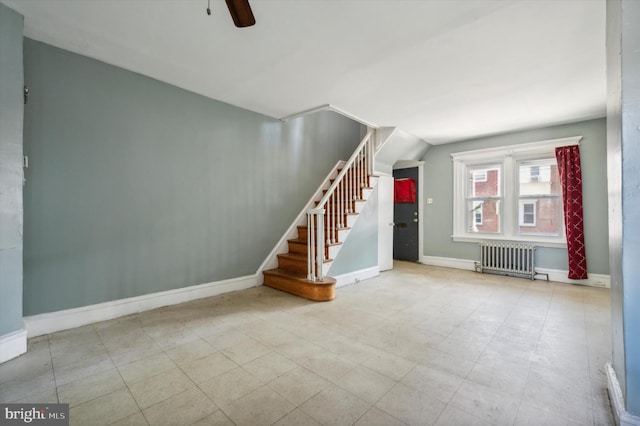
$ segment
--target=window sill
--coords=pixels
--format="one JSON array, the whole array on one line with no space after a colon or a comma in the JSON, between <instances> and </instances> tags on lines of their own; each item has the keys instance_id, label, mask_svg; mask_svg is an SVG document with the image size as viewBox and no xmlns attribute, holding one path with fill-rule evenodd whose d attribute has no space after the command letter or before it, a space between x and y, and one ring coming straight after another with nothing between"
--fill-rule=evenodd
<instances>
[{"instance_id":1,"label":"window sill","mask_svg":"<svg viewBox=\"0 0 640 426\"><path fill-rule=\"evenodd\" d=\"M531 243L538 247L561 248L567 249L566 241L553 241L522 237L508 237L484 235L482 236L466 236L468 235L458 236L454 235L452 238L454 242L465 242L478 243L484 241L497 241L520 242L524 242Z\"/></svg>"}]
</instances>

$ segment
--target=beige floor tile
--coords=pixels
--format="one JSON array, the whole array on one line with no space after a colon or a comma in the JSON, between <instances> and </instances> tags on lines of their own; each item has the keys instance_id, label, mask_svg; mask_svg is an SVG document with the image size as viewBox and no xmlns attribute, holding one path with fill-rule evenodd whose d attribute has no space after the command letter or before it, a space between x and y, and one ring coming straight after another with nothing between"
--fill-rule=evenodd
<instances>
[{"instance_id":1,"label":"beige floor tile","mask_svg":"<svg viewBox=\"0 0 640 426\"><path fill-rule=\"evenodd\" d=\"M238 426L249 426L270 425L282 418L295 409L294 405L276 393L266 386L264 386L227 405L223 409L226 415L230 418L232 422Z\"/></svg>"},{"instance_id":2,"label":"beige floor tile","mask_svg":"<svg viewBox=\"0 0 640 426\"><path fill-rule=\"evenodd\" d=\"M517 426L537 426L541 425L550 426L577 426L585 423L578 423L551 412L544 409L533 406L526 403L522 403L519 409L514 425ZM607 423L596 423L594 425L603 426L607 425Z\"/></svg>"},{"instance_id":3,"label":"beige floor tile","mask_svg":"<svg viewBox=\"0 0 640 426\"><path fill-rule=\"evenodd\" d=\"M448 405L438 418L434 426L491 426L491 424L477 417L452 406Z\"/></svg>"},{"instance_id":4,"label":"beige floor tile","mask_svg":"<svg viewBox=\"0 0 640 426\"><path fill-rule=\"evenodd\" d=\"M137 327L136 328L122 327L118 326L109 329L100 335L101 340L108 351L116 351L120 349L128 350L145 347L155 343L153 339L141 328Z\"/></svg>"},{"instance_id":5,"label":"beige floor tile","mask_svg":"<svg viewBox=\"0 0 640 426\"><path fill-rule=\"evenodd\" d=\"M519 399L513 398L507 394L501 393L493 390L487 387L468 380L465 380L451 400L449 404L468 413L471 413L489 423L496 425L512 425L516 417L519 405Z\"/></svg>"},{"instance_id":6,"label":"beige floor tile","mask_svg":"<svg viewBox=\"0 0 640 426\"><path fill-rule=\"evenodd\" d=\"M534 281L398 262L393 269L376 278L338 289L338 297L331 303L314 303L263 286L150 311L28 340L29 352L0 366L0 402L57 402L59 395L72 403L72 423L161 424L230 424L232 419L241 424L318 424L316 420L296 406L318 407L339 393L352 394L335 413L314 414L326 423L363 405L376 404L353 421L361 424L454 424L538 424L613 424L602 365L610 360L610 298L608 290L540 281ZM134 397L144 406L160 401L140 412ZM115 375L114 364L126 384ZM224 408L219 410L212 398Z\"/></svg>"},{"instance_id":7,"label":"beige floor tile","mask_svg":"<svg viewBox=\"0 0 640 426\"><path fill-rule=\"evenodd\" d=\"M482 354L487 346L489 342L458 339L450 336L438 345L437 349L441 351L464 359L475 363Z\"/></svg>"},{"instance_id":8,"label":"beige floor tile","mask_svg":"<svg viewBox=\"0 0 640 426\"><path fill-rule=\"evenodd\" d=\"M69 409L70 425L77 425L81 426L90 425L94 426L105 425L112 423L129 416L140 411L134 399L127 389L124 388L108 394L94 399Z\"/></svg>"},{"instance_id":9,"label":"beige floor tile","mask_svg":"<svg viewBox=\"0 0 640 426\"><path fill-rule=\"evenodd\" d=\"M193 426L234 426L233 422L220 410L215 412L200 420L193 424Z\"/></svg>"},{"instance_id":10,"label":"beige floor tile","mask_svg":"<svg viewBox=\"0 0 640 426\"><path fill-rule=\"evenodd\" d=\"M116 368L104 372L99 373L59 386L57 391L61 403L67 403L72 407L106 394L108 394L125 387L125 384Z\"/></svg>"},{"instance_id":11,"label":"beige floor tile","mask_svg":"<svg viewBox=\"0 0 640 426\"><path fill-rule=\"evenodd\" d=\"M353 424L363 415L368 411L371 405L352 394L335 385L331 385L310 399L300 406L302 410L323 425L341 425Z\"/></svg>"},{"instance_id":12,"label":"beige floor tile","mask_svg":"<svg viewBox=\"0 0 640 426\"><path fill-rule=\"evenodd\" d=\"M197 339L186 344L180 345L165 351L168 357L174 361L177 365L184 365L212 354L216 351L211 345L202 339Z\"/></svg>"},{"instance_id":13,"label":"beige floor tile","mask_svg":"<svg viewBox=\"0 0 640 426\"><path fill-rule=\"evenodd\" d=\"M154 340L159 346L165 350L168 350L177 346L183 345L201 339L201 337L187 328L182 326L181 328L163 333L156 336L152 336Z\"/></svg>"},{"instance_id":14,"label":"beige floor tile","mask_svg":"<svg viewBox=\"0 0 640 426\"><path fill-rule=\"evenodd\" d=\"M275 346L275 350L291 360L299 363L315 355L327 351L323 347L299 338L298 340L290 342L286 342L282 344Z\"/></svg>"},{"instance_id":15,"label":"beige floor tile","mask_svg":"<svg viewBox=\"0 0 640 426\"><path fill-rule=\"evenodd\" d=\"M83 360L67 364L60 368L54 370L57 387L85 377L109 370L113 369L115 365L107 353L84 359Z\"/></svg>"},{"instance_id":16,"label":"beige floor tile","mask_svg":"<svg viewBox=\"0 0 640 426\"><path fill-rule=\"evenodd\" d=\"M325 379L306 369L301 367L297 367L281 376L268 383L268 386L290 401L297 406L303 403L327 387L330 383Z\"/></svg>"},{"instance_id":17,"label":"beige floor tile","mask_svg":"<svg viewBox=\"0 0 640 426\"><path fill-rule=\"evenodd\" d=\"M175 364L164 352L156 355L146 358L118 367L118 369L124 380L129 386L137 382L148 379L165 371L176 368Z\"/></svg>"},{"instance_id":18,"label":"beige floor tile","mask_svg":"<svg viewBox=\"0 0 640 426\"><path fill-rule=\"evenodd\" d=\"M129 389L141 409L143 409L162 401L174 395L195 387L195 385L178 367L174 367L150 378L129 385Z\"/></svg>"},{"instance_id":19,"label":"beige floor tile","mask_svg":"<svg viewBox=\"0 0 640 426\"><path fill-rule=\"evenodd\" d=\"M325 351L323 352L317 353L301 361L301 365L324 378L335 383L337 381L356 367L356 364L346 359Z\"/></svg>"},{"instance_id":20,"label":"beige floor tile","mask_svg":"<svg viewBox=\"0 0 640 426\"><path fill-rule=\"evenodd\" d=\"M71 348L66 346L62 347L61 346L57 352L52 352L51 360L55 369L59 369L69 364L78 362L85 359L107 354L107 348L99 341L90 344L80 345L76 345Z\"/></svg>"},{"instance_id":21,"label":"beige floor tile","mask_svg":"<svg viewBox=\"0 0 640 426\"><path fill-rule=\"evenodd\" d=\"M234 329L229 329L229 330L208 336L204 338L211 346L218 350L221 350L231 346L237 345L245 342L251 339L249 336Z\"/></svg>"},{"instance_id":22,"label":"beige floor tile","mask_svg":"<svg viewBox=\"0 0 640 426\"><path fill-rule=\"evenodd\" d=\"M448 403L451 398L462 384L464 379L458 376L436 369L424 366L418 365L411 370L403 379L401 383L407 385L443 402Z\"/></svg>"},{"instance_id":23,"label":"beige floor tile","mask_svg":"<svg viewBox=\"0 0 640 426\"><path fill-rule=\"evenodd\" d=\"M285 416L273 425L275 426L320 426L320 424L310 416L300 409L296 409Z\"/></svg>"},{"instance_id":24,"label":"beige floor tile","mask_svg":"<svg viewBox=\"0 0 640 426\"><path fill-rule=\"evenodd\" d=\"M18 357L0 364L0 384L11 382L16 380L23 381L52 373L53 371L51 356L47 345L40 343L34 352L28 352Z\"/></svg>"},{"instance_id":25,"label":"beige floor tile","mask_svg":"<svg viewBox=\"0 0 640 426\"><path fill-rule=\"evenodd\" d=\"M267 354L273 350L253 339L249 339L238 343L228 346L220 351L223 353L233 361L240 365L244 364Z\"/></svg>"},{"instance_id":26,"label":"beige floor tile","mask_svg":"<svg viewBox=\"0 0 640 426\"><path fill-rule=\"evenodd\" d=\"M47 390L41 391L35 391L37 392L25 396L21 399L16 400L11 402L18 403L33 403L35 400L39 403L59 403L58 394L55 386L50 386Z\"/></svg>"},{"instance_id":27,"label":"beige floor tile","mask_svg":"<svg viewBox=\"0 0 640 426\"><path fill-rule=\"evenodd\" d=\"M247 363L241 366L246 370L252 374L264 383L266 383L298 367L298 364L295 363L287 358L276 352L271 352L263 356Z\"/></svg>"},{"instance_id":28,"label":"beige floor tile","mask_svg":"<svg viewBox=\"0 0 640 426\"><path fill-rule=\"evenodd\" d=\"M592 410L589 408L591 404L591 397L590 392L581 388L576 388L576 383L569 378L557 377L553 377L553 381L548 380L537 373L532 372L529 377L522 398L522 402L540 408L547 410L572 420L581 424L586 424L590 422L592 417ZM572 393L570 389L579 389L577 393Z\"/></svg>"},{"instance_id":29,"label":"beige floor tile","mask_svg":"<svg viewBox=\"0 0 640 426\"><path fill-rule=\"evenodd\" d=\"M524 368L518 363L502 362L498 364L490 364L478 362L466 378L472 381L488 387L494 390L509 394L513 397L520 398L524 390L529 373L529 368Z\"/></svg>"},{"instance_id":30,"label":"beige floor tile","mask_svg":"<svg viewBox=\"0 0 640 426\"><path fill-rule=\"evenodd\" d=\"M472 361L435 349L427 349L421 356L419 360L413 360L418 364L437 369L462 377L466 377L472 369L474 365Z\"/></svg>"},{"instance_id":31,"label":"beige floor tile","mask_svg":"<svg viewBox=\"0 0 640 426\"><path fill-rule=\"evenodd\" d=\"M202 383L226 372L238 367L238 365L220 352L216 352L212 354L181 366L184 372L196 383Z\"/></svg>"},{"instance_id":32,"label":"beige floor tile","mask_svg":"<svg viewBox=\"0 0 640 426\"><path fill-rule=\"evenodd\" d=\"M394 380L399 381L416 365L415 362L410 361L385 351L376 349L373 349L371 354L359 363Z\"/></svg>"},{"instance_id":33,"label":"beige floor tile","mask_svg":"<svg viewBox=\"0 0 640 426\"><path fill-rule=\"evenodd\" d=\"M290 332L261 320L259 322L261 326L256 326L255 324L251 325L246 329L241 329L244 333L265 345L272 347L285 343L296 341L299 337Z\"/></svg>"},{"instance_id":34,"label":"beige floor tile","mask_svg":"<svg viewBox=\"0 0 640 426\"><path fill-rule=\"evenodd\" d=\"M375 407L371 407L355 424L357 426L403 426L407 424L395 418L381 410Z\"/></svg>"},{"instance_id":35,"label":"beige floor tile","mask_svg":"<svg viewBox=\"0 0 640 426\"><path fill-rule=\"evenodd\" d=\"M351 393L363 400L371 404L375 403L393 387L397 382L390 378L367 368L362 366L356 366L353 370L338 380L336 384Z\"/></svg>"},{"instance_id":36,"label":"beige floor tile","mask_svg":"<svg viewBox=\"0 0 640 426\"><path fill-rule=\"evenodd\" d=\"M217 405L221 407L261 387L263 383L251 374L246 371L243 368L239 367L220 375L208 381L199 384L200 389Z\"/></svg>"},{"instance_id":37,"label":"beige floor tile","mask_svg":"<svg viewBox=\"0 0 640 426\"><path fill-rule=\"evenodd\" d=\"M408 424L412 425L433 424L445 407L444 403L438 400L412 388L402 384L398 384L388 393L375 404L376 407L394 417Z\"/></svg>"},{"instance_id":38,"label":"beige floor tile","mask_svg":"<svg viewBox=\"0 0 640 426\"><path fill-rule=\"evenodd\" d=\"M41 375L31 376L24 379L19 377L9 382L4 383L0 385L0 402L12 402L21 400L30 395L48 392L52 390L55 392L56 388L56 383L54 377L53 370L49 369L44 373L39 374Z\"/></svg>"},{"instance_id":39,"label":"beige floor tile","mask_svg":"<svg viewBox=\"0 0 640 426\"><path fill-rule=\"evenodd\" d=\"M149 424L141 411L136 413L119 420L115 422L110 424L109 426L145 426Z\"/></svg>"},{"instance_id":40,"label":"beige floor tile","mask_svg":"<svg viewBox=\"0 0 640 426\"><path fill-rule=\"evenodd\" d=\"M151 339L149 343L144 343L135 341L126 346L121 346L115 349L109 350L109 354L115 365L121 366L160 354L163 352L162 348Z\"/></svg>"},{"instance_id":41,"label":"beige floor tile","mask_svg":"<svg viewBox=\"0 0 640 426\"><path fill-rule=\"evenodd\" d=\"M206 417L213 413L218 409L214 403L210 401L203 392L196 388L191 389L175 395L157 404L151 406L143 410L143 412L150 425L174 425L176 426L189 425Z\"/></svg>"}]
</instances>

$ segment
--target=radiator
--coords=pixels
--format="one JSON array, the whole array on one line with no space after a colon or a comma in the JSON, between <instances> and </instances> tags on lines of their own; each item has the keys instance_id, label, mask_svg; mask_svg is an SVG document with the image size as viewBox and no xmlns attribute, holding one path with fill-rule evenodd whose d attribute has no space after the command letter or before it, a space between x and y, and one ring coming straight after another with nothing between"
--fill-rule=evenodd
<instances>
[{"instance_id":1,"label":"radiator","mask_svg":"<svg viewBox=\"0 0 640 426\"><path fill-rule=\"evenodd\" d=\"M508 275L525 276L533 280L537 274L535 270L534 260L535 246L529 243L495 242L480 242L480 262L476 264L476 269L480 272L493 272Z\"/></svg>"}]
</instances>

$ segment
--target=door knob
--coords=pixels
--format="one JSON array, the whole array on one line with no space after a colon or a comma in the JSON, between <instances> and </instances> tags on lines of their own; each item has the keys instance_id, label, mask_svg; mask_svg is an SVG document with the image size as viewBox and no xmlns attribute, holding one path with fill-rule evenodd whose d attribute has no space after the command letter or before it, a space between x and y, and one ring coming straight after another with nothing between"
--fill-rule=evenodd
<instances>
[{"instance_id":1,"label":"door knob","mask_svg":"<svg viewBox=\"0 0 640 426\"><path fill-rule=\"evenodd\" d=\"M416 218L412 220L417 223L418 221L418 219Z\"/></svg>"}]
</instances>

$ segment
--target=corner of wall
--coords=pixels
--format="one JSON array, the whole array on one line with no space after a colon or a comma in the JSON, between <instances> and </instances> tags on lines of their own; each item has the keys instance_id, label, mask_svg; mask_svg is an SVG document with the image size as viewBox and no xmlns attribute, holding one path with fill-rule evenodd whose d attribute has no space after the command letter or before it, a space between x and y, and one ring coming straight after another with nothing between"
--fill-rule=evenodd
<instances>
[{"instance_id":1,"label":"corner of wall","mask_svg":"<svg viewBox=\"0 0 640 426\"><path fill-rule=\"evenodd\" d=\"M27 330L23 327L23 329L0 336L0 364L26 353L27 349Z\"/></svg>"}]
</instances>

